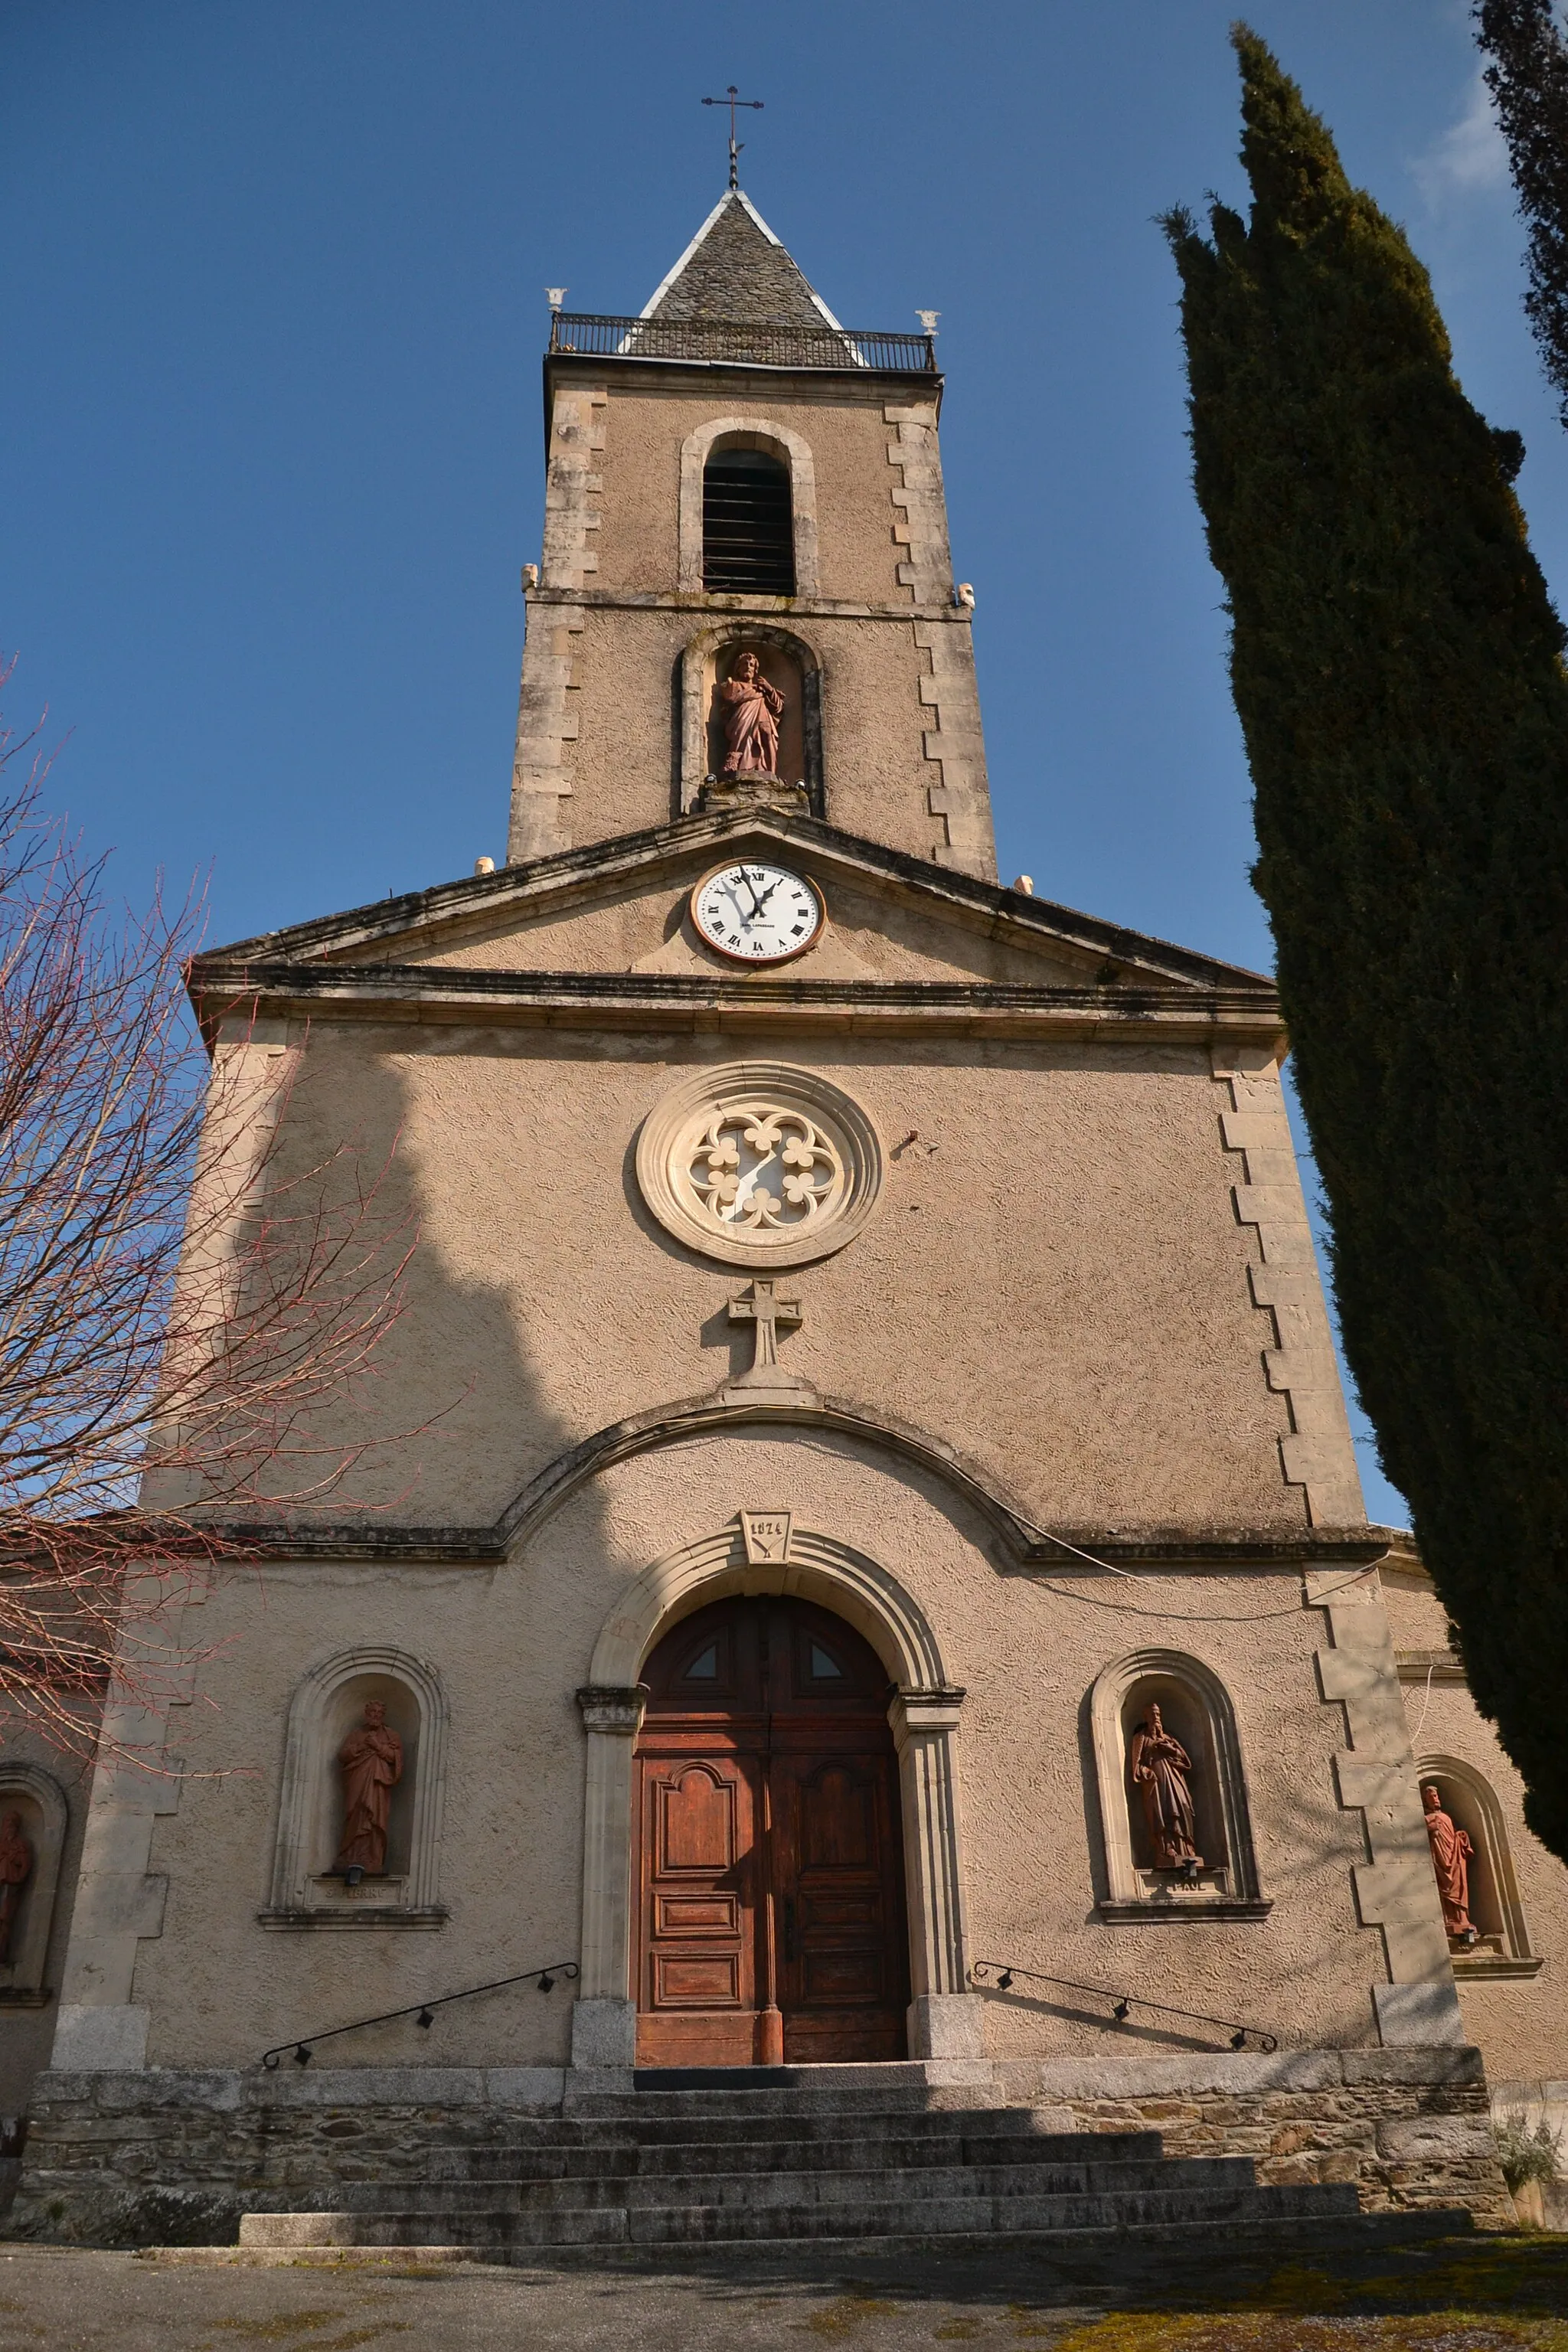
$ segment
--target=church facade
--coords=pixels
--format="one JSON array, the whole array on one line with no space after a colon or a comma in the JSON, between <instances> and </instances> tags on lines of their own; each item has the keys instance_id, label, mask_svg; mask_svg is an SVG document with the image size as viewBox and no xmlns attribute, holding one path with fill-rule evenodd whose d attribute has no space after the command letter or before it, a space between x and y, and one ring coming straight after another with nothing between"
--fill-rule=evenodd
<instances>
[{"instance_id":1,"label":"church facade","mask_svg":"<svg viewBox=\"0 0 1568 2352\"><path fill-rule=\"evenodd\" d=\"M973 596L952 577L931 341L842 329L742 194L729 194L637 320L554 317L545 373L548 488L542 562L526 573L527 627L507 861L500 869L204 955L192 981L221 1068L279 1108L267 1166L283 1181L352 1133L419 1239L371 1394L341 1410L426 1435L365 1454L349 1514L272 1534L264 1564L218 1571L169 1622L193 1663L153 1734L179 1769L156 1779L100 1762L57 1932L60 1994L33 2146L55 2183L87 2163L82 2115L289 2096L362 2069L362 2100L496 2097L549 2108L668 2069L879 2068L1097 2117L1173 2096L1275 2134L1280 2178L1357 2179L1366 2198L1496 2201L1477 2042L1509 2078L1568 2075L1545 1953L1568 1924L1564 1875L1529 1840L1417 1559L1366 1517L1279 1081L1286 1040L1268 981L998 884L973 652ZM1475 1916L1441 1902L1422 1786L1470 1851Z\"/></svg>"}]
</instances>

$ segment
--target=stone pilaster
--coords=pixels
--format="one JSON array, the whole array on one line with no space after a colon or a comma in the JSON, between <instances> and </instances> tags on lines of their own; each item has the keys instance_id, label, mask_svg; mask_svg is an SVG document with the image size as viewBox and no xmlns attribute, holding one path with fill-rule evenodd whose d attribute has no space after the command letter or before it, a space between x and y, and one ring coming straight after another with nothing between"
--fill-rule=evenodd
<instances>
[{"instance_id":1,"label":"stone pilaster","mask_svg":"<svg viewBox=\"0 0 1568 2352\"><path fill-rule=\"evenodd\" d=\"M648 1695L646 1685L627 1687L586 1686L575 1694L587 1737L580 1979L573 2022L573 2065L623 2068L636 2063L637 2004L629 1992L631 1931L631 1826L634 1748Z\"/></svg>"},{"instance_id":2,"label":"stone pilaster","mask_svg":"<svg viewBox=\"0 0 1568 2352\"><path fill-rule=\"evenodd\" d=\"M981 2045L980 2001L969 1988L964 1902L961 1869L961 1825L956 1748L963 1690L900 1690L888 1709L900 1760L908 1898L912 2000L909 2022L910 2055L918 2058L965 2058L979 2055Z\"/></svg>"}]
</instances>

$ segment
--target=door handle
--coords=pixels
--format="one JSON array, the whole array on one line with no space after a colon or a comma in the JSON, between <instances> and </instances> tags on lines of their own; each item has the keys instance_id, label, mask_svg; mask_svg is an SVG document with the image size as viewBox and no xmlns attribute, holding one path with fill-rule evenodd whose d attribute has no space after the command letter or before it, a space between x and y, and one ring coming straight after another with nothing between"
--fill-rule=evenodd
<instances>
[{"instance_id":1,"label":"door handle","mask_svg":"<svg viewBox=\"0 0 1568 2352\"><path fill-rule=\"evenodd\" d=\"M785 1897L784 1904L784 1957L786 1961L793 1961L796 1958L795 1905L793 1898Z\"/></svg>"}]
</instances>

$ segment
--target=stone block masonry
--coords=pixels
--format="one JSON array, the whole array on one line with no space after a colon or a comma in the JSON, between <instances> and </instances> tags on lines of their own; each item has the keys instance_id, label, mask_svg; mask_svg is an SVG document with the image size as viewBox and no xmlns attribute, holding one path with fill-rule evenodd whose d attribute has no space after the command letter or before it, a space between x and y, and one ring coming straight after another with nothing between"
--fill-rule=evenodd
<instances>
[{"instance_id":1,"label":"stone block masonry","mask_svg":"<svg viewBox=\"0 0 1568 2352\"><path fill-rule=\"evenodd\" d=\"M565 2147L595 2116L637 2129L630 2073L548 2068L424 2068L264 2073L148 2071L134 2074L47 2074L38 2085L12 2234L77 2244L234 2243L243 2213L330 2211L371 2194L390 2205L430 2181L490 2179L525 2145L537 2163L558 2135ZM1479 2053L1469 2049L1078 2057L797 2070L764 2129L789 2134L867 2128L869 2111L1033 2110L1033 2130L1048 2134L1159 2132L1167 2158L1247 2158L1264 2188L1354 2187L1363 2212L1401 2214L1464 2207L1484 2229L1514 2225L1488 2129L1488 2096Z\"/></svg>"}]
</instances>

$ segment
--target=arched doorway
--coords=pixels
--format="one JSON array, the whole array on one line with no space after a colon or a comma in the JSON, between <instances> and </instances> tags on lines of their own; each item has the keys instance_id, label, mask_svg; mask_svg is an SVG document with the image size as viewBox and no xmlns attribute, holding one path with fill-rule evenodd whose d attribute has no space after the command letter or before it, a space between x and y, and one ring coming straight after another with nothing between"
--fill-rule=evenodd
<instances>
[{"instance_id":1,"label":"arched doorway","mask_svg":"<svg viewBox=\"0 0 1568 2352\"><path fill-rule=\"evenodd\" d=\"M881 2060L903 2057L909 1978L897 1759L887 1712L888 1672L867 1642L831 1612L786 1596L734 1597L687 1616L655 1647L642 1672L649 1695L636 1752L633 1874L638 2063L648 2067Z\"/></svg>"}]
</instances>

